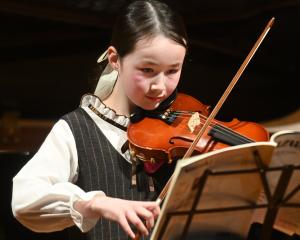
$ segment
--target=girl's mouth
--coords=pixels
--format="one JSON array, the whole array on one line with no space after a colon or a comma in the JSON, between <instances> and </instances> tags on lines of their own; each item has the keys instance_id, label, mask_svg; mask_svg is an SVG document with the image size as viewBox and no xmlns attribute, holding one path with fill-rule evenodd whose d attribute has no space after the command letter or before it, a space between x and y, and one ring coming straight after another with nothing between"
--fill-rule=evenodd
<instances>
[{"instance_id":1,"label":"girl's mouth","mask_svg":"<svg viewBox=\"0 0 300 240\"><path fill-rule=\"evenodd\" d=\"M151 101L158 102L162 100L164 98L162 97L151 97L147 96L147 98L151 100Z\"/></svg>"}]
</instances>

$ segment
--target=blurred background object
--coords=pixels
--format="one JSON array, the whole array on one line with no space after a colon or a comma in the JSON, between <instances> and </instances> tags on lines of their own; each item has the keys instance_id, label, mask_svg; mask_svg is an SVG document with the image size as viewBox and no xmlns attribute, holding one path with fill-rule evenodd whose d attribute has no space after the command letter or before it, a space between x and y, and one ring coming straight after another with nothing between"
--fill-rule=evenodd
<instances>
[{"instance_id":1,"label":"blurred background object","mask_svg":"<svg viewBox=\"0 0 300 240\"><path fill-rule=\"evenodd\" d=\"M12 145L17 143L20 141L19 130L19 122L20 113L15 111L10 111L12 112L4 112L2 117L0 120L0 139L1 145Z\"/></svg>"}]
</instances>

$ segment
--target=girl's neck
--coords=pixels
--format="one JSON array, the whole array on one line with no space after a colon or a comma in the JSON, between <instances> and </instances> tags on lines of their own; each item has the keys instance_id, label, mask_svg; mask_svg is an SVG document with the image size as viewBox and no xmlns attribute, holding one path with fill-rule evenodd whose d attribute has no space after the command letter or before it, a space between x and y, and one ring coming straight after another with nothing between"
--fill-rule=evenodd
<instances>
[{"instance_id":1,"label":"girl's neck","mask_svg":"<svg viewBox=\"0 0 300 240\"><path fill-rule=\"evenodd\" d=\"M117 80L115 84L114 88L112 92L103 102L106 106L112 109L119 115L124 115L129 117L133 109L133 105L124 92L122 87L120 83L121 82Z\"/></svg>"}]
</instances>

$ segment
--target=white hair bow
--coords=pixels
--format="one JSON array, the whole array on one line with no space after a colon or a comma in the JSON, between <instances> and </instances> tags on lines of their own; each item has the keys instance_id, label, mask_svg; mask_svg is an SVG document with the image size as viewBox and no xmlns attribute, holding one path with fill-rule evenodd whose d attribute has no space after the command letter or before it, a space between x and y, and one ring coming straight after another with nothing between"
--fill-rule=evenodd
<instances>
[{"instance_id":1,"label":"white hair bow","mask_svg":"<svg viewBox=\"0 0 300 240\"><path fill-rule=\"evenodd\" d=\"M94 93L96 95L102 100L106 99L111 93L118 77L118 71L117 71L111 67L112 66L108 63L101 74L99 79L95 90ZM101 63L106 60L107 60L108 57L107 50L103 53L102 53L100 57L98 58L97 63Z\"/></svg>"}]
</instances>

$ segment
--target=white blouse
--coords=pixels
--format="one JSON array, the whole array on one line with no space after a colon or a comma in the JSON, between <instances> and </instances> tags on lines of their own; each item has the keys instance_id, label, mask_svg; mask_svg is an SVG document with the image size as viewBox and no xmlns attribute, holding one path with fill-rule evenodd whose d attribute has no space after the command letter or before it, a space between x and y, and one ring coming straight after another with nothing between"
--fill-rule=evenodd
<instances>
[{"instance_id":1,"label":"white blouse","mask_svg":"<svg viewBox=\"0 0 300 240\"><path fill-rule=\"evenodd\" d=\"M59 120L54 126L36 154L33 157L20 171L13 179L13 185L12 208L14 216L24 225L34 231L41 232L49 232L61 230L73 225L77 225L81 231L86 232L93 228L98 219L91 219L85 218L78 212L73 209L73 202L79 199L86 200L90 199L96 195L106 195L101 190L89 192L85 192L74 184L78 176L78 160L75 140L68 124L63 120ZM123 155L126 160L130 162L129 151L121 153L121 148L127 139L126 132L103 120L88 108L89 103L99 111L99 112L107 117L124 126L128 126L129 120L126 116L117 115L114 111L103 104L100 99L93 95L87 93L82 99L80 106L88 113L111 143L117 151Z\"/></svg>"}]
</instances>

